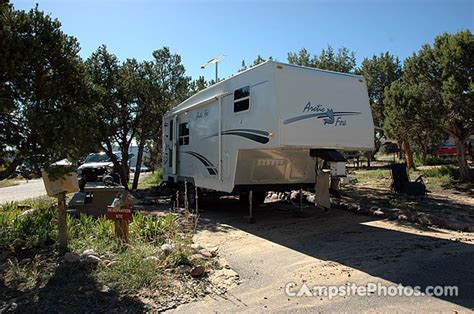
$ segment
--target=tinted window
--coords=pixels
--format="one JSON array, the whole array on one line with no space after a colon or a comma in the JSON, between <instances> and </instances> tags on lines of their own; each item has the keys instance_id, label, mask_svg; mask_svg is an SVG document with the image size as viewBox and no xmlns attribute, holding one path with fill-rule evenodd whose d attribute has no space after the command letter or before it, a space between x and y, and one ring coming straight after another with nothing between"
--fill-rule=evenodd
<instances>
[{"instance_id":1,"label":"tinted window","mask_svg":"<svg viewBox=\"0 0 474 314\"><path fill-rule=\"evenodd\" d=\"M248 86L240 88L234 91L234 112L238 112L248 110L250 105L250 91L249 86Z\"/></svg>"},{"instance_id":2,"label":"tinted window","mask_svg":"<svg viewBox=\"0 0 474 314\"><path fill-rule=\"evenodd\" d=\"M188 145L189 143L189 130L188 123L182 123L180 124L179 125L179 145Z\"/></svg>"},{"instance_id":3,"label":"tinted window","mask_svg":"<svg viewBox=\"0 0 474 314\"><path fill-rule=\"evenodd\" d=\"M242 98L249 97L250 93L249 88L249 86L247 86L242 88L241 88L234 91L234 101Z\"/></svg>"},{"instance_id":4,"label":"tinted window","mask_svg":"<svg viewBox=\"0 0 474 314\"><path fill-rule=\"evenodd\" d=\"M238 112L248 110L249 108L249 98L243 100L235 102L234 105L234 112Z\"/></svg>"}]
</instances>

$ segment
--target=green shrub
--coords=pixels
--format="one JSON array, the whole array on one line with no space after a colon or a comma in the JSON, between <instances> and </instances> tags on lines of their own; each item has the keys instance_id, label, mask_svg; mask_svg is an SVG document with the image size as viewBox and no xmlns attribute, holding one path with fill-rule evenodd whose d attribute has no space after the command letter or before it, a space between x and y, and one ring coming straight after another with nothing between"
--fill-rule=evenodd
<instances>
[{"instance_id":1,"label":"green shrub","mask_svg":"<svg viewBox=\"0 0 474 314\"><path fill-rule=\"evenodd\" d=\"M27 214L21 215L22 211L18 209L18 204L12 203L2 205L2 210L0 214L0 248L3 249L30 248L38 246L42 246L53 242L56 237L57 231L55 224L56 216L56 208L52 207L44 208L46 203L42 202L31 203L33 211Z\"/></svg>"},{"instance_id":2,"label":"green shrub","mask_svg":"<svg viewBox=\"0 0 474 314\"><path fill-rule=\"evenodd\" d=\"M420 153L414 153L414 161L416 165L450 165L458 163L456 162L458 161L454 158L443 158L431 155L427 156L427 158L423 160Z\"/></svg>"},{"instance_id":3,"label":"green shrub","mask_svg":"<svg viewBox=\"0 0 474 314\"><path fill-rule=\"evenodd\" d=\"M163 179L163 171L160 167L153 173L151 173L147 175L144 179L139 182L139 187L140 189L144 189L155 186L159 185Z\"/></svg>"}]
</instances>

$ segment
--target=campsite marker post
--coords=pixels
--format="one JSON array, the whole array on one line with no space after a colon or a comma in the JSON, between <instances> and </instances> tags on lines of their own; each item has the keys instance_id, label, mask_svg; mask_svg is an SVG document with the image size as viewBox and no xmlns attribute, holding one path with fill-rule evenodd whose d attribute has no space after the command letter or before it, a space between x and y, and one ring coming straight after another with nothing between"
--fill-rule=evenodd
<instances>
[{"instance_id":1,"label":"campsite marker post","mask_svg":"<svg viewBox=\"0 0 474 314\"><path fill-rule=\"evenodd\" d=\"M112 206L108 206L106 217L109 219L114 220L115 234L117 239L124 243L128 243L129 235L129 223L132 218L132 213L129 205L128 194L129 193L125 193L124 200L124 204L118 208Z\"/></svg>"}]
</instances>

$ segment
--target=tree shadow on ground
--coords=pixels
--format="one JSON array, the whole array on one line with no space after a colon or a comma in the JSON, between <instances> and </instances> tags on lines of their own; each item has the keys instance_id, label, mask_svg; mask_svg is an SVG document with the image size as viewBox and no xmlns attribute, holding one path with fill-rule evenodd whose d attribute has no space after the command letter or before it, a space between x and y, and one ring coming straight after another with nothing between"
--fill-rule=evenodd
<instances>
[{"instance_id":1,"label":"tree shadow on ground","mask_svg":"<svg viewBox=\"0 0 474 314\"><path fill-rule=\"evenodd\" d=\"M217 232L222 232L219 226L223 225L241 230L320 260L331 261L359 270L376 278L380 278L405 286L419 286L423 289L431 285L457 286L459 290L459 297L439 296L438 298L469 308L474 308L474 270L471 265L474 260L474 246L466 243L432 236L420 235L421 231L413 228L408 232L381 227L375 224L382 219L352 213L332 208L326 215L316 208L305 208L305 218L298 218L294 216L295 209L283 202L270 203L255 209L254 213L257 223L251 224L243 217L247 215L247 209L243 208L236 200L225 200L208 207L201 216L200 228Z\"/></svg>"},{"instance_id":2,"label":"tree shadow on ground","mask_svg":"<svg viewBox=\"0 0 474 314\"><path fill-rule=\"evenodd\" d=\"M96 281L92 274L95 268L94 265L83 263L66 263L58 260L57 266L45 285L40 288L34 288L30 290L20 290L15 287L6 287L2 281L0 288L3 292L3 296L13 301L16 305L10 305L9 311L24 313L47 313L88 312L92 313L103 312L112 312L129 313L142 312L146 311L146 306L140 300L124 295L113 289L105 287Z\"/></svg>"}]
</instances>

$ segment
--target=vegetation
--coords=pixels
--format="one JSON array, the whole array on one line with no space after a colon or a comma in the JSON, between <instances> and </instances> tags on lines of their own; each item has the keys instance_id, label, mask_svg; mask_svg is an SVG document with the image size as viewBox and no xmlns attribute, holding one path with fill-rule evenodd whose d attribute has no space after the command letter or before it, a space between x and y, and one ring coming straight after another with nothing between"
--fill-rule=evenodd
<instances>
[{"instance_id":1,"label":"vegetation","mask_svg":"<svg viewBox=\"0 0 474 314\"><path fill-rule=\"evenodd\" d=\"M186 74L180 56L166 47L154 50L151 59L140 62L132 58L122 62L104 46L100 46L87 60L82 60L78 54L80 47L77 40L62 31L60 22L36 7L28 12L17 10L6 1L0 5L0 54L0 99L1 103L0 122L0 166L5 166L0 172L0 180L10 177L17 167L27 161L39 168L66 157L74 163L90 151L104 150L111 158L119 172L123 182L129 182L128 155L129 147L133 141L138 144L138 157L132 189L137 189L144 148L148 148L153 153L147 164L153 169L160 164L161 138L161 120L164 112L184 99L214 83L201 77L193 81ZM452 34L443 34L436 37L432 45L423 45L421 49L401 63L397 57L387 52L363 60L361 67L357 67L355 52L343 47L336 49L329 45L316 55L303 48L297 52L288 52L288 63L329 70L364 75L375 124L384 127L390 139L396 142L404 152L410 167L414 167L413 153L418 153L424 161L438 147L446 133L452 135L456 142L461 181L468 181L470 176L464 153L464 144L474 129L474 117L472 71L474 60L474 40L471 32L467 30ZM115 144L122 153L122 161L117 160L112 153ZM266 60L259 54L249 65L254 66ZM381 144L378 136L375 141L375 155ZM248 68L243 60L241 70Z\"/></svg>"},{"instance_id":2,"label":"vegetation","mask_svg":"<svg viewBox=\"0 0 474 314\"><path fill-rule=\"evenodd\" d=\"M0 180L0 188L5 187L13 186L18 185L18 184L19 183L14 180L6 179L4 180Z\"/></svg>"},{"instance_id":3,"label":"vegetation","mask_svg":"<svg viewBox=\"0 0 474 314\"><path fill-rule=\"evenodd\" d=\"M154 173L150 173L143 179L139 182L138 187L141 189L145 189L147 188L156 186L160 184L163 178L163 173L161 168L158 168Z\"/></svg>"},{"instance_id":4,"label":"vegetation","mask_svg":"<svg viewBox=\"0 0 474 314\"><path fill-rule=\"evenodd\" d=\"M0 208L0 252L10 254L8 268L0 270L0 283L10 288L14 287L26 292L31 292L52 284L53 279L58 285L77 285L76 290L84 283L71 281L70 277L82 279L86 273L100 286L106 286L125 294L135 294L140 291L160 291L164 288L175 283L170 278L173 274L164 272L169 268L173 269L179 265L196 263L211 267L214 262L191 258L191 235L187 219L171 213L163 216L149 216L138 213L133 215L133 220L130 225L130 243L125 246L116 241L113 229L113 222L104 218L95 218L83 215L78 218L68 217L69 249L80 254L90 248L101 258L96 267L90 268L81 266L83 262L77 263L68 268L59 253L55 242L57 231L55 222L57 218L57 210L50 200L28 202L33 211L22 215L23 210L15 203L4 204ZM47 248L48 256L58 261L46 263L39 257L23 260L25 252L37 252L43 248ZM172 245L173 251L167 255L159 248L165 243ZM70 269L67 276L57 277L53 275L65 267Z\"/></svg>"},{"instance_id":5,"label":"vegetation","mask_svg":"<svg viewBox=\"0 0 474 314\"><path fill-rule=\"evenodd\" d=\"M446 165L442 166L438 166L408 171L412 180L416 179L418 176L422 176L428 190L437 191L454 187L460 179L460 174L457 168L451 165ZM360 184L382 188L390 188L391 179L391 171L388 169L376 169L374 170L358 170L354 171L354 179ZM474 171L471 170L471 176Z\"/></svg>"}]
</instances>

